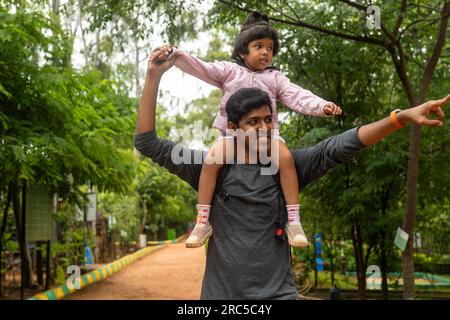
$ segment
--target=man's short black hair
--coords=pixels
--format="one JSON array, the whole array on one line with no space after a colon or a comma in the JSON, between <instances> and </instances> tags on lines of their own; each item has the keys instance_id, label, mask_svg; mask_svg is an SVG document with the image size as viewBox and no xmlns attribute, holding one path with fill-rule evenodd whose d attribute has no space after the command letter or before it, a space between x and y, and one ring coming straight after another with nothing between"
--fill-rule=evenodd
<instances>
[{"instance_id":1,"label":"man's short black hair","mask_svg":"<svg viewBox=\"0 0 450 320\"><path fill-rule=\"evenodd\" d=\"M248 54L249 52L248 47L249 43L255 40L266 38L270 38L274 41L273 54L274 57L277 53L279 48L279 40L277 31L269 25L269 20L267 16L258 12L253 12L248 15L238 36L237 36L233 52L231 58L236 61L240 61L244 60L240 56L240 54Z\"/></svg>"},{"instance_id":2,"label":"man's short black hair","mask_svg":"<svg viewBox=\"0 0 450 320\"><path fill-rule=\"evenodd\" d=\"M239 126L239 122L243 116L247 114L254 109L259 108L263 106L268 106L272 115L272 107L270 98L266 91L256 88L242 88L233 94L228 100L226 104L225 109L227 114L228 120L237 126Z\"/></svg>"}]
</instances>

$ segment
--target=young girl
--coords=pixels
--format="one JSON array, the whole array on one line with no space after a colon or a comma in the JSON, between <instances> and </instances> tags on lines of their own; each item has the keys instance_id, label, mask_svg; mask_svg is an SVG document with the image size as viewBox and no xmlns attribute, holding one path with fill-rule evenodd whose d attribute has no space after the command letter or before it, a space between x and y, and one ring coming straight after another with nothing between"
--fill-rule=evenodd
<instances>
[{"instance_id":1,"label":"young girl","mask_svg":"<svg viewBox=\"0 0 450 320\"><path fill-rule=\"evenodd\" d=\"M238 90L247 87L257 87L268 92L271 99L272 117L275 129L279 128L276 110L276 99L296 112L308 115L319 116L337 115L341 113L341 109L331 102L326 101L297 85L293 84L281 73L276 68L271 66L272 58L277 54L279 47L278 33L269 25L268 17L257 12L253 12L247 18L236 40L232 58L234 62L223 61L212 63L208 63L187 54L176 48L165 45L160 47L160 59L175 57L175 65L183 71L223 90L223 94L218 115L215 120L213 126L219 129L224 137L227 126L227 118L225 110L226 103L230 96ZM286 227L286 232L290 245L297 247L307 246L308 242L300 222L299 190L296 170L292 155L285 144L283 139L275 134L274 138L279 140L279 162L280 180L287 208L288 220ZM191 248L202 246L212 234L212 229L209 223L209 211L216 184L216 179L223 165L219 163L210 163L206 160L203 165L199 183L197 211L197 222L186 243L186 247ZM218 150L229 150L226 145L229 139L219 139L210 150L206 159L213 159Z\"/></svg>"}]
</instances>

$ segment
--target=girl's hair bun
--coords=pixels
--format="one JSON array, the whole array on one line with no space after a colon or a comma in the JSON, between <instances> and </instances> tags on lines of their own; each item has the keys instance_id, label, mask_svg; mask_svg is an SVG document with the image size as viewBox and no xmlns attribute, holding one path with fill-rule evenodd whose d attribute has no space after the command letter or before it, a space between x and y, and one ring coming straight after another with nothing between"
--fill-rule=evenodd
<instances>
[{"instance_id":1,"label":"girl's hair bun","mask_svg":"<svg viewBox=\"0 0 450 320\"><path fill-rule=\"evenodd\" d=\"M268 16L257 11L252 11L247 17L243 24L243 26L248 26L256 23L261 24L269 24L269 20Z\"/></svg>"},{"instance_id":2,"label":"girl's hair bun","mask_svg":"<svg viewBox=\"0 0 450 320\"><path fill-rule=\"evenodd\" d=\"M249 54L248 46L250 42L258 39L269 38L273 39L273 56L276 56L279 46L279 42L278 35L277 31L270 26L268 16L257 11L253 11L246 18L236 39L235 44L231 58L236 61L242 61L241 54Z\"/></svg>"}]
</instances>

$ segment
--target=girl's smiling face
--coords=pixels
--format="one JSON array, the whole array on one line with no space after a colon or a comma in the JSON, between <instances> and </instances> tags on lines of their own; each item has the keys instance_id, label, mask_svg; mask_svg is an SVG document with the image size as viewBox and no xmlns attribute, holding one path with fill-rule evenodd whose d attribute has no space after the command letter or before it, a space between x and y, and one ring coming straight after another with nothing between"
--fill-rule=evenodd
<instances>
[{"instance_id":1,"label":"girl's smiling face","mask_svg":"<svg viewBox=\"0 0 450 320\"><path fill-rule=\"evenodd\" d=\"M241 53L240 56L251 69L256 70L262 70L271 64L273 56L273 51L274 43L271 38L261 38L263 39L252 40L248 45L248 54Z\"/></svg>"}]
</instances>

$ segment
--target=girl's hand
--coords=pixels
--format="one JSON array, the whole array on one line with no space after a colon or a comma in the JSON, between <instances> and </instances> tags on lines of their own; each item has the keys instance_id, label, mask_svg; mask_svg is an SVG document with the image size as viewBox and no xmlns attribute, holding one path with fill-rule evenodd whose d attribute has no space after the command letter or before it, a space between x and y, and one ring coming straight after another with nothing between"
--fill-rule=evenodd
<instances>
[{"instance_id":1,"label":"girl's hand","mask_svg":"<svg viewBox=\"0 0 450 320\"><path fill-rule=\"evenodd\" d=\"M158 48L157 48L152 51L152 52L149 57L148 61L147 74L160 76L164 73L174 65L174 57L169 58L165 56L164 52L162 51Z\"/></svg>"},{"instance_id":2,"label":"girl's hand","mask_svg":"<svg viewBox=\"0 0 450 320\"><path fill-rule=\"evenodd\" d=\"M167 57L169 57L172 52L173 52L173 48L177 48L177 46L167 45L169 44L165 44L157 48L158 49L160 50L162 54L163 54Z\"/></svg>"},{"instance_id":3,"label":"girl's hand","mask_svg":"<svg viewBox=\"0 0 450 320\"><path fill-rule=\"evenodd\" d=\"M342 109L338 106L333 103L329 103L324 106L324 113L327 115L341 115L342 113Z\"/></svg>"}]
</instances>

